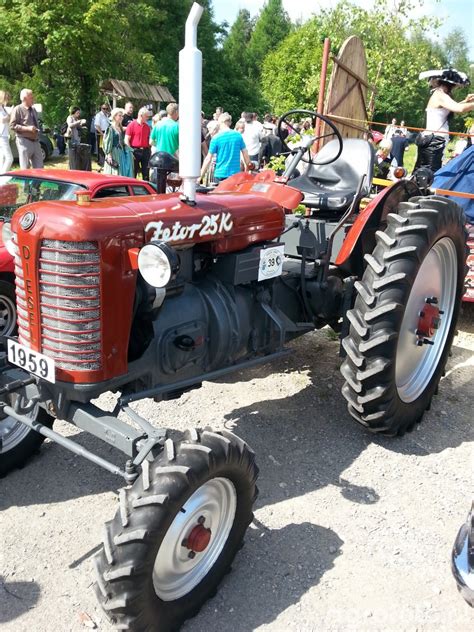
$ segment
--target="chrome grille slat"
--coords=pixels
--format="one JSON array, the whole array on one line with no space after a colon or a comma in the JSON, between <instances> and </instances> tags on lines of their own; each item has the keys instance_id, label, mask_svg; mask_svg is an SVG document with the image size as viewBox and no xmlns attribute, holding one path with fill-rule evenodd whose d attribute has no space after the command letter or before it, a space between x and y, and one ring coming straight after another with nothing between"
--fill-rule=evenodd
<instances>
[{"instance_id":1,"label":"chrome grille slat","mask_svg":"<svg viewBox=\"0 0 474 632\"><path fill-rule=\"evenodd\" d=\"M99 257L98 253L91 253L88 251L81 252L59 251L54 251L42 249L40 251L40 263L51 262L55 262L59 264L63 263L66 268L75 264L80 267L99 262Z\"/></svg>"},{"instance_id":2,"label":"chrome grille slat","mask_svg":"<svg viewBox=\"0 0 474 632\"><path fill-rule=\"evenodd\" d=\"M98 370L102 366L100 307L100 258L97 242L67 242L52 240L42 240L38 267L39 271L40 305L42 328L42 350L47 355L53 353L58 367L68 370L81 371Z\"/></svg>"},{"instance_id":3,"label":"chrome grille slat","mask_svg":"<svg viewBox=\"0 0 474 632\"><path fill-rule=\"evenodd\" d=\"M56 330L44 325L43 326L44 331L43 336L44 341L49 344L50 339L51 340L57 343L63 341L67 341L76 342L79 344L90 342L100 341L101 337L100 335L100 331L84 332L81 333L81 337L78 342L77 335L72 333L64 331L61 332L61 340L58 339L58 333Z\"/></svg>"},{"instance_id":4,"label":"chrome grille slat","mask_svg":"<svg viewBox=\"0 0 474 632\"><path fill-rule=\"evenodd\" d=\"M100 311L96 309L97 310L87 310L67 309L63 309L56 307L48 307L43 304L41 306L41 314L45 314L49 316L55 316L59 319L73 320L76 321L79 315L82 319L95 320L99 322Z\"/></svg>"},{"instance_id":5,"label":"chrome grille slat","mask_svg":"<svg viewBox=\"0 0 474 632\"><path fill-rule=\"evenodd\" d=\"M41 246L43 248L48 248L62 251L67 250L77 250L82 252L87 250L92 251L98 251L97 242L83 242L63 241L47 239L43 239Z\"/></svg>"},{"instance_id":6,"label":"chrome grille slat","mask_svg":"<svg viewBox=\"0 0 474 632\"><path fill-rule=\"evenodd\" d=\"M99 286L87 287L78 287L76 286L67 288L56 286L49 284L45 285L41 284L41 290L46 299L52 295L62 299L64 298L79 299L94 297L98 296L99 292Z\"/></svg>"},{"instance_id":7,"label":"chrome grille slat","mask_svg":"<svg viewBox=\"0 0 474 632\"><path fill-rule=\"evenodd\" d=\"M40 286L41 291L49 292L48 285L56 286L60 289L65 288L69 285L74 287L81 286L85 289L89 286L95 286L98 290L99 281L99 277L88 275L90 276L77 275L70 277L64 277L60 274L53 275L44 273L40 276L42 282Z\"/></svg>"},{"instance_id":8,"label":"chrome grille slat","mask_svg":"<svg viewBox=\"0 0 474 632\"><path fill-rule=\"evenodd\" d=\"M83 352L82 349L83 345L76 342L71 342L69 343L62 341L46 339L43 339L43 347L44 349L48 348L55 349L59 351L71 351L75 352L79 354L84 353L87 353L87 351L100 351L100 342L94 343L89 342L91 341L86 341L87 349Z\"/></svg>"},{"instance_id":9,"label":"chrome grille slat","mask_svg":"<svg viewBox=\"0 0 474 632\"><path fill-rule=\"evenodd\" d=\"M76 364L71 361L61 360L61 365L60 363L61 368L65 370L78 371L86 371L101 370L102 366L101 362L89 362L82 364ZM59 366L59 363L56 364Z\"/></svg>"},{"instance_id":10,"label":"chrome grille slat","mask_svg":"<svg viewBox=\"0 0 474 632\"><path fill-rule=\"evenodd\" d=\"M41 260L40 262L42 270L50 271L58 273L63 273L66 275L73 273L73 268L77 268L83 274L93 274L97 272L97 264L81 264L76 262L68 266L65 262L61 262L61 264L48 262ZM80 265L80 269L78 266Z\"/></svg>"},{"instance_id":11,"label":"chrome grille slat","mask_svg":"<svg viewBox=\"0 0 474 632\"><path fill-rule=\"evenodd\" d=\"M99 307L99 300L79 297L75 300L64 298L62 297L43 294L43 305L46 307L61 307L64 309L68 307L71 308L85 309L88 308L95 308Z\"/></svg>"},{"instance_id":12,"label":"chrome grille slat","mask_svg":"<svg viewBox=\"0 0 474 632\"><path fill-rule=\"evenodd\" d=\"M73 242L54 240L43 240L40 245L40 251L37 270L40 299L39 312L36 316L41 318L41 351L46 355L54 358L57 367L65 370L80 371L100 370L102 366L102 350L100 288L100 254L97 242ZM16 290L18 305L18 318L19 340L25 344L30 345L29 315L22 260L17 249L15 257ZM16 235L13 239L16 246Z\"/></svg>"},{"instance_id":13,"label":"chrome grille slat","mask_svg":"<svg viewBox=\"0 0 474 632\"><path fill-rule=\"evenodd\" d=\"M55 330L61 332L62 330L66 330L70 332L75 332L77 336L81 336L81 331L98 331L100 328L100 321L81 322L69 322L62 320L55 319L47 317L42 317L42 324L55 328Z\"/></svg>"}]
</instances>

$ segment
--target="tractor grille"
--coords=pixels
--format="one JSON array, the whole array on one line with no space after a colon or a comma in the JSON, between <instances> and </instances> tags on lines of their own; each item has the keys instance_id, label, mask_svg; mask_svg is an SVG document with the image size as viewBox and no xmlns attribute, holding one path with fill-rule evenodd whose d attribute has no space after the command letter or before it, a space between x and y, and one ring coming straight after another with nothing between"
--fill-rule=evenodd
<instances>
[{"instance_id":1,"label":"tractor grille","mask_svg":"<svg viewBox=\"0 0 474 632\"><path fill-rule=\"evenodd\" d=\"M49 240L42 240L38 264L38 275L40 302L41 349L44 354L53 357L58 368L75 371L88 371L102 369L102 355L100 293L100 260L97 242L80 242ZM16 266L17 283L18 319L20 337L27 345L29 340L26 297L20 260Z\"/></svg>"},{"instance_id":2,"label":"tractor grille","mask_svg":"<svg viewBox=\"0 0 474 632\"><path fill-rule=\"evenodd\" d=\"M15 247L14 264L16 291L17 313L17 320L19 341L23 344L30 345L30 334L28 320L28 314L26 310L26 298L24 277L21 258L20 259L16 235L14 232L12 240Z\"/></svg>"}]
</instances>

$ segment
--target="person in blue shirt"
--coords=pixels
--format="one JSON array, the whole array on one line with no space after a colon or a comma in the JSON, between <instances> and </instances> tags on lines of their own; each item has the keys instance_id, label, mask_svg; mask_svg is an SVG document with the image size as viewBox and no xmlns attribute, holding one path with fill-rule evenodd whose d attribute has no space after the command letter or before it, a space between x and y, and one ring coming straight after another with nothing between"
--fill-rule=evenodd
<instances>
[{"instance_id":1,"label":"person in blue shirt","mask_svg":"<svg viewBox=\"0 0 474 632\"><path fill-rule=\"evenodd\" d=\"M220 130L211 140L208 153L203 163L201 170L201 179L203 179L213 159L215 158L215 163L214 180L219 182L240 171L240 159L241 153L246 169L250 169L251 165L248 152L241 134L230 128L232 121L231 115L226 112L220 115L218 119Z\"/></svg>"}]
</instances>

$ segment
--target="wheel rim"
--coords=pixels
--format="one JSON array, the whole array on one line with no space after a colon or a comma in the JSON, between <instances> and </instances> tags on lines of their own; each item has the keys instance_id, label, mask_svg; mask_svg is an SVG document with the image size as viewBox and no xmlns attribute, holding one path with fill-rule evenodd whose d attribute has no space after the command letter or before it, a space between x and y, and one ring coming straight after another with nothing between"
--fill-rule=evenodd
<instances>
[{"instance_id":1,"label":"wheel rim","mask_svg":"<svg viewBox=\"0 0 474 632\"><path fill-rule=\"evenodd\" d=\"M16 324L16 307L14 301L6 295L0 295L0 336L7 336L11 334L15 328Z\"/></svg>"},{"instance_id":2,"label":"wheel rim","mask_svg":"<svg viewBox=\"0 0 474 632\"><path fill-rule=\"evenodd\" d=\"M425 391L440 361L449 334L456 301L457 275L457 253L453 241L446 237L438 241L430 250L421 265L411 290L406 307L400 330L396 354L396 385L400 399L407 403L413 402ZM440 316L439 325L432 336L420 335L419 324L423 311L423 306L432 302L437 302Z\"/></svg>"},{"instance_id":3,"label":"wheel rim","mask_svg":"<svg viewBox=\"0 0 474 632\"><path fill-rule=\"evenodd\" d=\"M30 431L29 427L23 424L12 417L0 413L0 453L5 453L15 448L26 436ZM14 404L14 400L9 403L12 407Z\"/></svg>"},{"instance_id":4,"label":"wheel rim","mask_svg":"<svg viewBox=\"0 0 474 632\"><path fill-rule=\"evenodd\" d=\"M173 520L163 540L156 558L153 571L153 583L156 594L164 601L173 601L187 594L199 584L214 566L226 543L234 521L237 503L237 495L233 483L225 478L214 478L204 484L194 492ZM196 546L194 552L188 540L200 528L206 529L210 529L210 538L203 551L199 551L200 546Z\"/></svg>"}]
</instances>

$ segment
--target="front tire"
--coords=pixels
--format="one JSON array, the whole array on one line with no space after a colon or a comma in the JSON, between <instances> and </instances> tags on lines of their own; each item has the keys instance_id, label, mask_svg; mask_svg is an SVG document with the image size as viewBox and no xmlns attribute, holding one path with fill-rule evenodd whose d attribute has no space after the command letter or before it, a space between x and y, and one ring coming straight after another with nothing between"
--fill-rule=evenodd
<instances>
[{"instance_id":1,"label":"front tire","mask_svg":"<svg viewBox=\"0 0 474 632\"><path fill-rule=\"evenodd\" d=\"M14 335L17 327L17 316L16 303L15 288L13 284L6 281L0 281L0 337Z\"/></svg>"},{"instance_id":2,"label":"front tire","mask_svg":"<svg viewBox=\"0 0 474 632\"><path fill-rule=\"evenodd\" d=\"M138 632L167 632L178 629L186 619L195 615L206 600L213 595L241 546L245 532L253 517L252 506L257 494L256 481L258 473L253 453L244 442L231 433L198 432L193 431L184 442L177 443L167 440L164 451L152 462L145 461L141 475L130 488L120 492L120 508L112 521L106 524L104 547L95 559L97 575L96 594L111 623L122 629Z\"/></svg>"},{"instance_id":3,"label":"front tire","mask_svg":"<svg viewBox=\"0 0 474 632\"><path fill-rule=\"evenodd\" d=\"M4 476L14 469L22 468L33 455L37 453L45 438L44 436L13 418L0 411L0 478ZM37 407L30 413L22 413L35 418L41 423L51 428L53 423L53 418L42 408ZM8 403L13 407L15 398L21 396L14 394L8 396Z\"/></svg>"},{"instance_id":4,"label":"front tire","mask_svg":"<svg viewBox=\"0 0 474 632\"><path fill-rule=\"evenodd\" d=\"M454 202L439 196L413 198L400 204L396 212L388 214L386 230L376 232L377 244L372 254L365 257L367 266L361 281L355 284L358 294L354 308L347 313L351 325L349 334L342 342L347 355L340 369L345 381L342 392L347 401L350 414L360 423L372 431L393 436L402 434L414 426L428 409L443 372L455 331L465 276L466 245L464 219L461 209Z\"/></svg>"}]
</instances>

